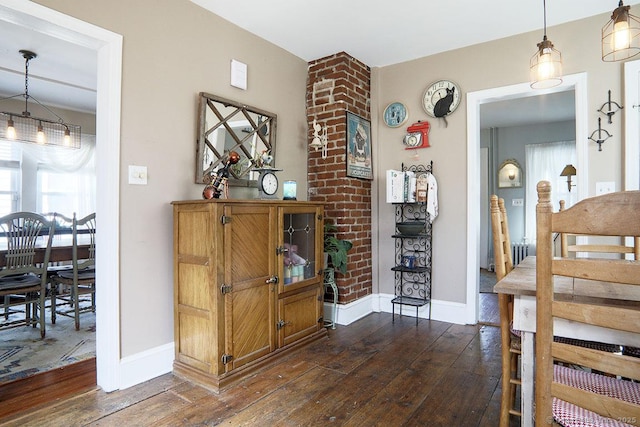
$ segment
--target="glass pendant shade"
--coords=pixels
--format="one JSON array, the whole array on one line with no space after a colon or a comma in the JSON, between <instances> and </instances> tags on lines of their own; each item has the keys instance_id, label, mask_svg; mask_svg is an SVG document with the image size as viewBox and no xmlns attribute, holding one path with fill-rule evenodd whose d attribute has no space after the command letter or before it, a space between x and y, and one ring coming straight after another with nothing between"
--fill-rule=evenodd
<instances>
[{"instance_id":1,"label":"glass pendant shade","mask_svg":"<svg viewBox=\"0 0 640 427\"><path fill-rule=\"evenodd\" d=\"M537 44L538 50L532 57L530 61L530 86L535 89L541 89L554 87L562 83L562 59L561 54L553 45L551 41L549 41L545 35L542 42Z\"/></svg>"},{"instance_id":2,"label":"glass pendant shade","mask_svg":"<svg viewBox=\"0 0 640 427\"><path fill-rule=\"evenodd\" d=\"M606 62L611 62L625 60L634 56L640 53L640 21L634 16L629 13L630 6L624 6L621 0L618 7L613 12L610 20L602 29L602 60Z\"/></svg>"}]
</instances>

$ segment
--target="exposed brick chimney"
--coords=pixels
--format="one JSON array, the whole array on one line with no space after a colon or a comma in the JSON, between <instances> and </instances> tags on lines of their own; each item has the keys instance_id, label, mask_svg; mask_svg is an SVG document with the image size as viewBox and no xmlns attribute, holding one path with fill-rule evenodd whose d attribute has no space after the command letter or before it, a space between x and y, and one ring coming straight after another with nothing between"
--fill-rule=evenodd
<instances>
[{"instance_id":1,"label":"exposed brick chimney","mask_svg":"<svg viewBox=\"0 0 640 427\"><path fill-rule=\"evenodd\" d=\"M371 236L371 181L346 176L346 111L350 112L370 121L370 68L361 62L345 53L341 52L309 63L307 86L307 98L308 142L312 140L314 118L320 124L327 127L328 147L327 159L322 159L320 151L309 151L308 160L308 174L309 200L325 202L325 218L338 226L337 238L351 240L353 246L348 256L348 272L344 275L336 273L336 282L339 292L338 302L342 304L351 302L372 293Z\"/></svg>"}]
</instances>

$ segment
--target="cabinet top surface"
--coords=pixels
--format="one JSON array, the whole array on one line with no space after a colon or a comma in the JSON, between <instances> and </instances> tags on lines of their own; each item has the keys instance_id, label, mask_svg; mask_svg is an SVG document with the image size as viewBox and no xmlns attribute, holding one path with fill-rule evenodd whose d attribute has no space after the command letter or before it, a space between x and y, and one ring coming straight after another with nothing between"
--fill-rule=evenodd
<instances>
[{"instance_id":1,"label":"cabinet top surface","mask_svg":"<svg viewBox=\"0 0 640 427\"><path fill-rule=\"evenodd\" d=\"M282 200L273 199L275 200L245 199L196 199L192 200L186 200L172 201L171 205L190 204L207 204L211 203L216 204L254 204L267 205L290 206L306 205L307 206L311 205L316 206L324 206L325 202L315 201Z\"/></svg>"}]
</instances>

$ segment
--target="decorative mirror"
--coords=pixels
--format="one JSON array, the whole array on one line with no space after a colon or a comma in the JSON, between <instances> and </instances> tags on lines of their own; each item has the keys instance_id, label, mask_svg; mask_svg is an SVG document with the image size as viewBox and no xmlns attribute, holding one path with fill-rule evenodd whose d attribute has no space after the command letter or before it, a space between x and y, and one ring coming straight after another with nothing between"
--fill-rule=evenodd
<instances>
[{"instance_id":1,"label":"decorative mirror","mask_svg":"<svg viewBox=\"0 0 640 427\"><path fill-rule=\"evenodd\" d=\"M229 168L229 186L255 186L255 181L259 174L253 170L265 164L264 159L270 155L268 165L273 167L275 163L275 148L277 115L263 110L245 105L207 93L201 92L199 96L199 108L196 174L195 179L196 183L206 184L207 177L224 165L225 160L229 152L234 151L240 155L240 161Z\"/></svg>"},{"instance_id":2,"label":"decorative mirror","mask_svg":"<svg viewBox=\"0 0 640 427\"><path fill-rule=\"evenodd\" d=\"M508 159L503 162L500 166L498 173L498 188L509 188L522 187L522 173L519 163L514 159Z\"/></svg>"}]
</instances>

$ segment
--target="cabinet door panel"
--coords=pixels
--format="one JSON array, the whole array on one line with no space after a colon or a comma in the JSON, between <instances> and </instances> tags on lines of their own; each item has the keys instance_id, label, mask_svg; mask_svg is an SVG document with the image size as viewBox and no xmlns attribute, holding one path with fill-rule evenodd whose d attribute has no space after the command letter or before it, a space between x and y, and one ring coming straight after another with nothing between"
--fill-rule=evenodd
<instances>
[{"instance_id":1,"label":"cabinet door panel","mask_svg":"<svg viewBox=\"0 0 640 427\"><path fill-rule=\"evenodd\" d=\"M281 298L279 302L279 314L281 327L279 331L279 346L281 347L313 333L319 330L320 325L318 308L320 304L319 300L320 296L320 287L315 287L307 291L303 291L287 297Z\"/></svg>"},{"instance_id":2,"label":"cabinet door panel","mask_svg":"<svg viewBox=\"0 0 640 427\"><path fill-rule=\"evenodd\" d=\"M248 205L250 206L225 206L225 216L232 220L224 225L225 267L225 285L231 285L231 292L225 295L225 353L233 357L226 367L227 372L267 354L275 349L275 330L274 310L275 306L274 285L268 280L275 274L273 270L275 250L267 250L275 247L274 226L274 210L269 207Z\"/></svg>"}]
</instances>

